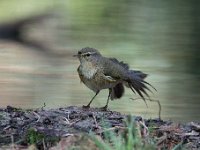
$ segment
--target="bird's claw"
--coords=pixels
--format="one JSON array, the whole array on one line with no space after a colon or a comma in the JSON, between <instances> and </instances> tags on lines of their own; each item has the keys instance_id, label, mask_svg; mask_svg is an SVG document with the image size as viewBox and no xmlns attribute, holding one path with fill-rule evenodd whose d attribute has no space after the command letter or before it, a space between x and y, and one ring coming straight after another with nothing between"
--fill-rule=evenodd
<instances>
[{"instance_id":1,"label":"bird's claw","mask_svg":"<svg viewBox=\"0 0 200 150\"><path fill-rule=\"evenodd\" d=\"M109 107L107 105L105 106L100 108L100 110L105 111L109 110L107 108Z\"/></svg>"},{"instance_id":2,"label":"bird's claw","mask_svg":"<svg viewBox=\"0 0 200 150\"><path fill-rule=\"evenodd\" d=\"M87 109L91 108L90 107L89 105L83 105L82 108Z\"/></svg>"}]
</instances>

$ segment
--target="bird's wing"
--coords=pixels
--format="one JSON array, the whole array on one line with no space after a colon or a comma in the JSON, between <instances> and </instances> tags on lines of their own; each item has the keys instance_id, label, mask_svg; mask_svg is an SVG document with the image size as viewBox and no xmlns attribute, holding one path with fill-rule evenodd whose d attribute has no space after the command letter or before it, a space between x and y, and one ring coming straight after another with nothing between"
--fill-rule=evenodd
<instances>
[{"instance_id":1,"label":"bird's wing","mask_svg":"<svg viewBox=\"0 0 200 150\"><path fill-rule=\"evenodd\" d=\"M114 80L121 80L122 78L122 81L125 77L129 67L128 66L128 65L123 62L121 62L114 58L108 58L104 57L103 60L102 58L100 64L103 66L101 66L103 70L103 74L108 77L113 79Z\"/></svg>"},{"instance_id":2,"label":"bird's wing","mask_svg":"<svg viewBox=\"0 0 200 150\"><path fill-rule=\"evenodd\" d=\"M127 69L129 69L129 65L128 64L123 62L124 61L119 61L115 58L110 58L108 59L112 61L117 64L118 64Z\"/></svg>"}]
</instances>

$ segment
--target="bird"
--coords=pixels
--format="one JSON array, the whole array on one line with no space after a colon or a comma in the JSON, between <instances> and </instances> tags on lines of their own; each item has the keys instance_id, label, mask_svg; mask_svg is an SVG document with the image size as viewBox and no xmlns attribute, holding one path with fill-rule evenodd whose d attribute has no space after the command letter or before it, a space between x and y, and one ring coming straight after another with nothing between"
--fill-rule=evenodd
<instances>
[{"instance_id":1,"label":"bird","mask_svg":"<svg viewBox=\"0 0 200 150\"><path fill-rule=\"evenodd\" d=\"M90 105L101 90L106 89L110 90L107 99L106 105L100 109L107 110L109 101L110 99L112 100L121 98L123 95L125 90L124 87L125 86L131 89L135 94L139 94L140 97L146 102L146 101L145 97L149 97L148 93L146 92L148 91L152 92L150 88L150 87L156 90L152 85L144 80L147 76L147 74L137 70L132 70L130 69L128 64L115 58L110 58L102 56L100 52L97 49L89 47L85 47L78 51L78 52L73 56L78 58L80 62L80 64L78 67L77 71L79 75L81 82L82 82L90 89L95 92L95 94L89 102L88 104L83 106L83 108L90 108Z\"/></svg>"}]
</instances>

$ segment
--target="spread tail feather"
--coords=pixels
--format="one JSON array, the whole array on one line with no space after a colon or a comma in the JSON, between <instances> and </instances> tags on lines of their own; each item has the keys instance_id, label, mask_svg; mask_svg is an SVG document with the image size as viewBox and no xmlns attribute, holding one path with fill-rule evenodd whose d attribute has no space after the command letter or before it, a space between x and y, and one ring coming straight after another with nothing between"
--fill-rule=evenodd
<instances>
[{"instance_id":1,"label":"spread tail feather","mask_svg":"<svg viewBox=\"0 0 200 150\"><path fill-rule=\"evenodd\" d=\"M140 77L141 79L145 79L147 76L148 75L140 71L130 70L129 72L130 74L134 74L136 76Z\"/></svg>"},{"instance_id":2,"label":"spread tail feather","mask_svg":"<svg viewBox=\"0 0 200 150\"><path fill-rule=\"evenodd\" d=\"M152 92L147 85L151 87L155 90L156 90L151 84L143 80L146 78L147 74L145 74L139 71L135 71L131 70L129 72L128 82L127 80L128 84L128 85L133 92L139 94L140 96L145 102L146 104L145 96L149 97L148 93L146 92L148 91Z\"/></svg>"}]
</instances>

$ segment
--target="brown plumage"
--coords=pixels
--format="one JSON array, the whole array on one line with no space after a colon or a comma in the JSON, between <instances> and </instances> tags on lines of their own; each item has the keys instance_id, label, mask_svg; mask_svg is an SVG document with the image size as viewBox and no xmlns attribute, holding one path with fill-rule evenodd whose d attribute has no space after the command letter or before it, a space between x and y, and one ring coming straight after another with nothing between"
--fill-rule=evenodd
<instances>
[{"instance_id":1,"label":"brown plumage","mask_svg":"<svg viewBox=\"0 0 200 150\"><path fill-rule=\"evenodd\" d=\"M87 47L80 50L77 55L74 55L79 58L80 64L77 71L78 71L80 79L85 85L96 93L87 106L84 107L89 107L93 100L99 92L103 89L109 89L109 93L106 105L102 108L106 109L108 105L109 100L111 97L111 100L115 99L120 98L123 96L124 92L124 85L130 88L135 93L139 94L142 99L145 100L145 96L149 97L147 91L151 91L148 86L149 86L155 89L152 85L145 81L144 80L147 76L148 75L140 71L130 70L128 64L124 63L123 61L119 61L115 58L107 58L102 56L99 52L99 51L93 48L91 48Z\"/></svg>"}]
</instances>

